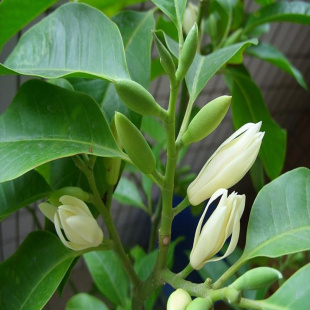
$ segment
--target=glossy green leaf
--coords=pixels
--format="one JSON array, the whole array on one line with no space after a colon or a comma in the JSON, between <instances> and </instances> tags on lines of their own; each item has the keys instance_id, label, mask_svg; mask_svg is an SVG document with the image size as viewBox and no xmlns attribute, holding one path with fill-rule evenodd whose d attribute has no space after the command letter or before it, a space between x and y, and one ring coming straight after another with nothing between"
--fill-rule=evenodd
<instances>
[{"instance_id":1,"label":"glossy green leaf","mask_svg":"<svg viewBox=\"0 0 310 310\"><path fill-rule=\"evenodd\" d=\"M153 117L145 116L144 115L141 126L141 131L143 132L157 143L162 143L166 140L166 136L165 131L163 127L158 120L154 119Z\"/></svg>"},{"instance_id":2,"label":"glossy green leaf","mask_svg":"<svg viewBox=\"0 0 310 310\"><path fill-rule=\"evenodd\" d=\"M168 16L175 25L180 33L182 33L182 27L184 14L186 6L187 0L152 0L153 3L163 12Z\"/></svg>"},{"instance_id":3,"label":"glossy green leaf","mask_svg":"<svg viewBox=\"0 0 310 310\"><path fill-rule=\"evenodd\" d=\"M153 11L147 12L123 12L115 16L113 20L118 26L122 35L128 66L132 79L148 89L150 81L151 55L151 50L152 36L151 31L154 27L154 22ZM91 80L71 79L70 81L76 90L84 92L93 97L99 104L105 113L110 123L116 110L125 115L136 125L140 125L141 120L141 116L129 109L121 100L117 95L113 84L102 80Z\"/></svg>"},{"instance_id":4,"label":"glossy green leaf","mask_svg":"<svg viewBox=\"0 0 310 310\"><path fill-rule=\"evenodd\" d=\"M171 38L176 41L178 41L178 31L176 27L172 21L167 19L165 16L159 15L156 22L156 30L160 30L162 31Z\"/></svg>"},{"instance_id":5,"label":"glossy green leaf","mask_svg":"<svg viewBox=\"0 0 310 310\"><path fill-rule=\"evenodd\" d=\"M265 184L265 180L264 171L263 165L261 160L258 156L257 158L252 166L250 170L250 175L253 186L257 193L258 192L259 192Z\"/></svg>"},{"instance_id":6,"label":"glossy green leaf","mask_svg":"<svg viewBox=\"0 0 310 310\"><path fill-rule=\"evenodd\" d=\"M309 303L310 287L309 283L310 275L310 264L308 264L300 269L283 284L272 296L265 300L261 301L257 301L257 305L261 307L262 310L309 310Z\"/></svg>"},{"instance_id":7,"label":"glossy green leaf","mask_svg":"<svg viewBox=\"0 0 310 310\"><path fill-rule=\"evenodd\" d=\"M270 22L276 22L281 21L290 22L294 22L302 24L310 25L310 3L302 1L290 1L292 2L284 1L280 1L263 7L257 11L253 12L247 22L244 31L245 33L249 31L258 25Z\"/></svg>"},{"instance_id":8,"label":"glossy green leaf","mask_svg":"<svg viewBox=\"0 0 310 310\"><path fill-rule=\"evenodd\" d=\"M123 204L128 205L135 207L139 207L143 209L145 211L147 211L147 209L143 202L139 193L138 189L134 183L128 179L124 177L122 177L119 182L115 191L113 197Z\"/></svg>"},{"instance_id":9,"label":"glossy green leaf","mask_svg":"<svg viewBox=\"0 0 310 310\"><path fill-rule=\"evenodd\" d=\"M68 249L63 245L57 236L45 231L38 231L30 234L14 254L4 262L0 263L0 290L1 292L0 305L1 310L10 310L14 309L25 310L39 310L43 308L54 292L59 284L74 258L79 253Z\"/></svg>"},{"instance_id":10,"label":"glossy green leaf","mask_svg":"<svg viewBox=\"0 0 310 310\"><path fill-rule=\"evenodd\" d=\"M228 74L232 78L233 83L230 89L232 97L232 103L231 101L232 110L233 124L236 129L249 122L257 123L257 122L262 121L262 126L261 130L265 132L260 152L259 154L267 174L270 179L273 179L279 176L282 170L284 164L286 148L286 133L272 118L265 104L260 90L253 80L247 75L240 73L239 67L227 70Z\"/></svg>"},{"instance_id":11,"label":"glossy green leaf","mask_svg":"<svg viewBox=\"0 0 310 310\"><path fill-rule=\"evenodd\" d=\"M22 36L18 44L10 55L6 61L4 66L0 65L0 74L19 74L43 77L46 78L55 78L67 76L82 77L98 77L112 81L117 78L129 78L121 36L116 25L103 14L99 11L86 5L75 3L69 3L59 8L32 28Z\"/></svg>"},{"instance_id":12,"label":"glossy green leaf","mask_svg":"<svg viewBox=\"0 0 310 310\"><path fill-rule=\"evenodd\" d=\"M97 252L92 252L84 254L84 258L88 268L94 281L96 285L100 291L108 300L117 305L125 305L128 287L128 282L126 274L121 263L118 258L114 252L110 250L111 251Z\"/></svg>"},{"instance_id":13,"label":"glossy green leaf","mask_svg":"<svg viewBox=\"0 0 310 310\"><path fill-rule=\"evenodd\" d=\"M285 56L285 55L273 46L267 43L260 43L259 45L250 47L245 52L250 55L261 59L267 61L281 69L289 74L296 79L296 80L303 88L307 89L307 84L302 75L300 71L294 67L291 63Z\"/></svg>"},{"instance_id":14,"label":"glossy green leaf","mask_svg":"<svg viewBox=\"0 0 310 310\"><path fill-rule=\"evenodd\" d=\"M248 225L246 246L241 260L244 261L259 256L276 257L310 249L310 170L306 168L298 168L284 174L264 187L259 193L253 205Z\"/></svg>"},{"instance_id":15,"label":"glossy green leaf","mask_svg":"<svg viewBox=\"0 0 310 310\"><path fill-rule=\"evenodd\" d=\"M5 182L0 184L0 220L12 213L23 207L27 206L32 203L47 196L51 190L49 186L44 179L40 174L34 171L31 171L26 174L14 180Z\"/></svg>"},{"instance_id":16,"label":"glossy green leaf","mask_svg":"<svg viewBox=\"0 0 310 310\"><path fill-rule=\"evenodd\" d=\"M202 56L198 54L196 54L195 58L186 76L186 81L187 85L190 95L190 100L194 102L204 87L207 83L217 72L220 69L232 58L241 50L253 44L257 44L257 39L250 40L232 45L214 52L206 56ZM169 38L170 37L165 37L168 46L171 52L176 56L178 55L178 48L176 42Z\"/></svg>"},{"instance_id":17,"label":"glossy green leaf","mask_svg":"<svg viewBox=\"0 0 310 310\"><path fill-rule=\"evenodd\" d=\"M76 2L80 2L85 3L94 7L100 10L109 16L113 16L114 15L120 11L125 7L131 5L137 4L140 3L148 1L146 0L116 0L118 1L112 0L76 0Z\"/></svg>"},{"instance_id":18,"label":"glossy green leaf","mask_svg":"<svg viewBox=\"0 0 310 310\"><path fill-rule=\"evenodd\" d=\"M66 305L66 310L84 310L88 309L95 310L106 310L110 309L104 304L104 302L97 298L93 296L86 293L79 293L70 298Z\"/></svg>"},{"instance_id":19,"label":"glossy green leaf","mask_svg":"<svg viewBox=\"0 0 310 310\"><path fill-rule=\"evenodd\" d=\"M58 158L65 157L81 153L86 153L101 156L122 156L118 148L106 121L98 106L89 96L74 92L37 80L32 80L23 84L10 106L0 117L0 157L1 161L0 174L0 182L11 180L44 163Z\"/></svg>"},{"instance_id":20,"label":"glossy green leaf","mask_svg":"<svg viewBox=\"0 0 310 310\"><path fill-rule=\"evenodd\" d=\"M255 0L255 2L263 6L270 4L275 2L275 0Z\"/></svg>"},{"instance_id":21,"label":"glossy green leaf","mask_svg":"<svg viewBox=\"0 0 310 310\"><path fill-rule=\"evenodd\" d=\"M3 0L0 4L0 50L6 42L31 21L36 17L42 13L48 8L59 0L41 0L37 1L25 0L22 1L18 0Z\"/></svg>"}]
</instances>

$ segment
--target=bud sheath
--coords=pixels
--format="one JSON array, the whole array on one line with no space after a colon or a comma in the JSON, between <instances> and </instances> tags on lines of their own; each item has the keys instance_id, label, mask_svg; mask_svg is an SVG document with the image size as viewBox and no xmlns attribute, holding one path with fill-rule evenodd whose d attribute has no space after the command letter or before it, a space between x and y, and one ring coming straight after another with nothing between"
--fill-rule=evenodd
<instances>
[{"instance_id":1,"label":"bud sheath","mask_svg":"<svg viewBox=\"0 0 310 310\"><path fill-rule=\"evenodd\" d=\"M164 111L157 103L152 95L142 86L136 82L131 80L125 79L119 79L114 82L114 84L117 94L130 109L142 115L157 116L159 118Z\"/></svg>"},{"instance_id":2,"label":"bud sheath","mask_svg":"<svg viewBox=\"0 0 310 310\"><path fill-rule=\"evenodd\" d=\"M221 122L225 116L229 108L231 100L231 96L222 96L213 100L203 107L197 114L193 119L189 125L187 130L183 136L182 139L183 144L185 145L202 140L215 130Z\"/></svg>"},{"instance_id":3,"label":"bud sheath","mask_svg":"<svg viewBox=\"0 0 310 310\"><path fill-rule=\"evenodd\" d=\"M115 117L115 121L116 127L121 143L129 157L132 161L140 170L146 174L150 174L154 171L156 164L156 159L144 137L134 124L131 123L124 115L120 113L116 113Z\"/></svg>"}]
</instances>

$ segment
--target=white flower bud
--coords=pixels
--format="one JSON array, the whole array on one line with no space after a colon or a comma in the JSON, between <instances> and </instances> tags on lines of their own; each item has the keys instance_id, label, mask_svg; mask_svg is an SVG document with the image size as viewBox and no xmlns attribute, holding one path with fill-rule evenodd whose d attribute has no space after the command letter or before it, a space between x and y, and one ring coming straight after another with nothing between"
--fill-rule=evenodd
<instances>
[{"instance_id":1,"label":"white flower bud","mask_svg":"<svg viewBox=\"0 0 310 310\"><path fill-rule=\"evenodd\" d=\"M188 305L190 304L192 300L189 294L184 290L179 288L170 295L168 299L167 306L167 310L185 310Z\"/></svg>"},{"instance_id":2,"label":"white flower bud","mask_svg":"<svg viewBox=\"0 0 310 310\"><path fill-rule=\"evenodd\" d=\"M184 14L183 25L183 29L186 35L187 35L193 26L197 19L198 11L198 7L190 2L188 2L188 4L185 10Z\"/></svg>"},{"instance_id":3,"label":"white flower bud","mask_svg":"<svg viewBox=\"0 0 310 310\"><path fill-rule=\"evenodd\" d=\"M193 246L190 256L190 264L194 269L199 270L208 262L220 260L232 253L236 246L239 237L240 225L240 219L244 210L245 204L245 195L238 195L234 192L227 197L227 189L220 189L214 193L208 203L201 217L196 229ZM206 212L211 203L220 196L222 196L218 205L203 227L202 226ZM229 245L224 255L220 257L214 257L215 254L219 252L230 235L231 237Z\"/></svg>"},{"instance_id":4,"label":"white flower bud","mask_svg":"<svg viewBox=\"0 0 310 310\"><path fill-rule=\"evenodd\" d=\"M232 135L225 141L220 146L210 158L200 172L196 178L189 186L187 190L187 194L190 202L193 205L197 205L209 198L210 198L213 193L220 188L229 188L238 182L247 172L253 164L257 156L263 139L264 133L259 131L261 126L261 122L257 123L258 124L250 123L243 126Z\"/></svg>"},{"instance_id":5,"label":"white flower bud","mask_svg":"<svg viewBox=\"0 0 310 310\"><path fill-rule=\"evenodd\" d=\"M54 223L57 234L65 246L73 250L79 251L91 247L96 247L103 241L103 233L96 220L95 220L86 204L81 200L75 197L66 195L59 197L61 204L58 208L49 203L41 203L39 207L43 214Z\"/></svg>"}]
</instances>

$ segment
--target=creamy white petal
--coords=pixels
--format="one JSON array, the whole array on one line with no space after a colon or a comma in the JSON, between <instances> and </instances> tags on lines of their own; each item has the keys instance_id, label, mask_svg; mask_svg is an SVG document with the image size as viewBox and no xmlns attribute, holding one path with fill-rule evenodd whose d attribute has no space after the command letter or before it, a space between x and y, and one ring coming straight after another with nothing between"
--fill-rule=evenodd
<instances>
[{"instance_id":1,"label":"creamy white petal","mask_svg":"<svg viewBox=\"0 0 310 310\"><path fill-rule=\"evenodd\" d=\"M44 215L51 221L54 222L54 218L55 214L57 211L57 207L49 203L45 202L39 204L39 208Z\"/></svg>"},{"instance_id":2,"label":"creamy white petal","mask_svg":"<svg viewBox=\"0 0 310 310\"><path fill-rule=\"evenodd\" d=\"M63 195L65 196L61 196L59 200L64 205L75 206L79 207L79 210L83 210L88 216L92 216L92 215L87 205L81 200L75 197L67 195Z\"/></svg>"}]
</instances>

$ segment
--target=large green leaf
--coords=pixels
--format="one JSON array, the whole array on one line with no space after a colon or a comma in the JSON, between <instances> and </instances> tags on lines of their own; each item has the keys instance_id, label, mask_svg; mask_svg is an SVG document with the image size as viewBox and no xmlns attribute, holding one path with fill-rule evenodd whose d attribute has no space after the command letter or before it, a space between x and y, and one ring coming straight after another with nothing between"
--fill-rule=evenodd
<instances>
[{"instance_id":1,"label":"large green leaf","mask_svg":"<svg viewBox=\"0 0 310 310\"><path fill-rule=\"evenodd\" d=\"M243 50L247 47L253 44L257 44L257 39L252 39L247 41L235 44L221 49L210 54L206 56L196 55L192 64L190 67L186 76L186 81L191 100L193 103L207 83L217 72L220 69L231 59L239 52ZM178 53L178 47L175 41L166 36L165 37L166 42L171 52L177 57Z\"/></svg>"},{"instance_id":2,"label":"large green leaf","mask_svg":"<svg viewBox=\"0 0 310 310\"><path fill-rule=\"evenodd\" d=\"M100 252L92 252L84 254L84 258L86 262L88 268L96 285L100 291L106 298L112 302L117 305L125 305L128 287L128 280L125 272L121 263L115 253L111 249L110 251Z\"/></svg>"},{"instance_id":3,"label":"large green leaf","mask_svg":"<svg viewBox=\"0 0 310 310\"><path fill-rule=\"evenodd\" d=\"M264 100L260 90L250 76L242 73L243 67L236 67L236 68L227 70L227 71L233 82L230 86L232 97L232 114L234 127L238 128L246 123L251 122L257 123L257 122L262 121L262 129L265 133L261 149L259 154L266 172L269 178L273 179L279 176L284 164L286 148L286 133L272 118L264 103Z\"/></svg>"},{"instance_id":4,"label":"large green leaf","mask_svg":"<svg viewBox=\"0 0 310 310\"><path fill-rule=\"evenodd\" d=\"M74 258L79 253L68 249L62 244L58 237L48 232L41 231L31 233L24 241L15 254L0 264L0 309L5 310L10 310L14 309L23 310L40 310L49 300L59 284Z\"/></svg>"},{"instance_id":5,"label":"large green leaf","mask_svg":"<svg viewBox=\"0 0 310 310\"><path fill-rule=\"evenodd\" d=\"M298 168L281 176L264 187L259 193L253 205L248 226L246 246L241 260L245 261L251 258L259 256L276 257L310 249L310 170L306 168Z\"/></svg>"},{"instance_id":6,"label":"large green leaf","mask_svg":"<svg viewBox=\"0 0 310 310\"><path fill-rule=\"evenodd\" d=\"M265 300L254 302L264 310L308 310L309 308L310 284L309 286L310 272L310 264L308 264L300 269L283 284L272 296Z\"/></svg>"},{"instance_id":7,"label":"large green leaf","mask_svg":"<svg viewBox=\"0 0 310 310\"><path fill-rule=\"evenodd\" d=\"M25 0L22 1L18 0L3 0L0 4L0 50L5 43L20 30L36 17L43 12L59 0L41 0L37 1Z\"/></svg>"},{"instance_id":8,"label":"large green leaf","mask_svg":"<svg viewBox=\"0 0 310 310\"><path fill-rule=\"evenodd\" d=\"M249 47L245 52L250 55L261 59L267 61L281 69L289 74L296 79L296 80L303 88L308 89L307 84L302 75L300 71L294 67L291 63L285 56L285 55L273 46L267 43L261 43L258 45Z\"/></svg>"},{"instance_id":9,"label":"large green leaf","mask_svg":"<svg viewBox=\"0 0 310 310\"><path fill-rule=\"evenodd\" d=\"M151 48L152 38L151 31L154 27L154 22L153 11L143 12L133 12L123 12L115 16L113 20L118 26L122 35L128 66L132 79L148 89L150 82L151 52ZM98 102L105 113L110 122L113 117L116 110L127 116L131 121L137 125L139 125L141 121L141 116L129 109L117 95L113 84L103 80L75 79L70 79L71 83L73 84L75 89L86 93L90 95Z\"/></svg>"},{"instance_id":10,"label":"large green leaf","mask_svg":"<svg viewBox=\"0 0 310 310\"><path fill-rule=\"evenodd\" d=\"M51 190L49 186L44 179L40 174L34 171L31 171L26 174L14 180L5 182L0 184L0 220L7 216L11 213L19 209L47 196Z\"/></svg>"},{"instance_id":11,"label":"large green leaf","mask_svg":"<svg viewBox=\"0 0 310 310\"><path fill-rule=\"evenodd\" d=\"M75 0L76 2L80 2L88 4L100 10L109 16L113 16L114 15L120 11L125 7L131 5L132 5L139 3L148 1L146 0L116 0L118 1L112 0Z\"/></svg>"},{"instance_id":12,"label":"large green leaf","mask_svg":"<svg viewBox=\"0 0 310 310\"><path fill-rule=\"evenodd\" d=\"M19 74L43 77L48 78L55 78L67 76L84 77L98 77L112 81L117 78L129 78L121 36L116 25L101 12L84 4L70 3L62 6L28 31L21 38L18 44L6 61L4 66L0 66L0 74Z\"/></svg>"},{"instance_id":13,"label":"large green leaf","mask_svg":"<svg viewBox=\"0 0 310 310\"><path fill-rule=\"evenodd\" d=\"M108 310L109 308L99 299L93 296L86 293L80 293L75 295L68 301L68 302L66 306L66 310L83 310L87 309L96 310Z\"/></svg>"},{"instance_id":14,"label":"large green leaf","mask_svg":"<svg viewBox=\"0 0 310 310\"><path fill-rule=\"evenodd\" d=\"M89 96L71 91L37 80L32 80L23 84L10 106L0 117L0 157L1 161L0 174L0 182L11 180L44 163L58 158L65 157L81 153L86 153L101 156L122 156L118 148L103 114L96 103Z\"/></svg>"},{"instance_id":15,"label":"large green leaf","mask_svg":"<svg viewBox=\"0 0 310 310\"><path fill-rule=\"evenodd\" d=\"M245 33L249 31L258 25L270 22L276 22L280 21L301 23L302 24L310 25L310 3L305 2L301 1L290 1L292 2L284 1L280 1L263 7L257 11L252 13L246 24L244 31Z\"/></svg>"},{"instance_id":16,"label":"large green leaf","mask_svg":"<svg viewBox=\"0 0 310 310\"><path fill-rule=\"evenodd\" d=\"M187 0L152 0L153 3L163 12L170 18L177 28L180 34L181 32L182 34L182 27L184 14L186 6Z\"/></svg>"}]
</instances>

